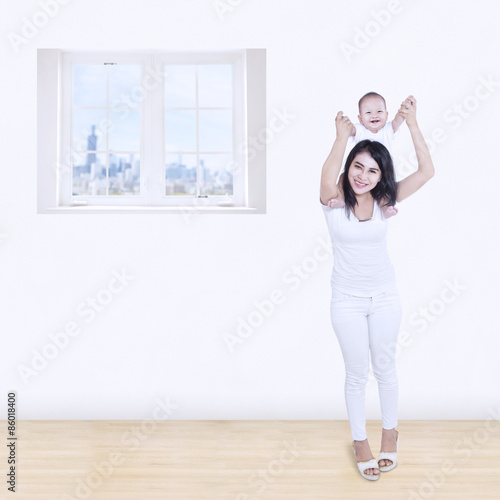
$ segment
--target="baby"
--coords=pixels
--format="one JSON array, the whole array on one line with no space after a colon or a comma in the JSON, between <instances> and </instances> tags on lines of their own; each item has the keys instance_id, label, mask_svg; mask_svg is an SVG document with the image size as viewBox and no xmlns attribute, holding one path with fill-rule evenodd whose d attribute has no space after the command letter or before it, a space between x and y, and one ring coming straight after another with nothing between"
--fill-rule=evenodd
<instances>
[{"instance_id":1,"label":"baby","mask_svg":"<svg viewBox=\"0 0 500 500\"><path fill-rule=\"evenodd\" d=\"M398 112L392 121L387 122L388 114L386 107L385 99L380 95L374 92L369 92L361 98L358 105L359 109L359 113L358 118L360 123L354 124L351 131L351 142L357 143L363 140L367 139L380 142L388 149L392 157L392 142L397 132L405 119L403 115ZM329 200L328 205L331 208L340 208L345 206L342 190L342 183L344 172L339 176L339 193L337 197ZM383 206L382 211L386 219L397 214L399 210L394 206Z\"/></svg>"}]
</instances>

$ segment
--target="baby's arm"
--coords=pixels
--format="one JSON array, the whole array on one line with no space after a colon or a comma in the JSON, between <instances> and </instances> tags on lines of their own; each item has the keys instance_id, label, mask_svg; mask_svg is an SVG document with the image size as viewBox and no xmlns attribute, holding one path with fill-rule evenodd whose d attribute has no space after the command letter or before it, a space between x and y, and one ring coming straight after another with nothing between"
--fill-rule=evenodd
<instances>
[{"instance_id":1,"label":"baby's arm","mask_svg":"<svg viewBox=\"0 0 500 500\"><path fill-rule=\"evenodd\" d=\"M393 132L396 133L405 120L405 117L398 111L392 122L392 124Z\"/></svg>"},{"instance_id":2,"label":"baby's arm","mask_svg":"<svg viewBox=\"0 0 500 500\"><path fill-rule=\"evenodd\" d=\"M356 136L356 129L354 125L352 125L350 136L352 137Z\"/></svg>"}]
</instances>

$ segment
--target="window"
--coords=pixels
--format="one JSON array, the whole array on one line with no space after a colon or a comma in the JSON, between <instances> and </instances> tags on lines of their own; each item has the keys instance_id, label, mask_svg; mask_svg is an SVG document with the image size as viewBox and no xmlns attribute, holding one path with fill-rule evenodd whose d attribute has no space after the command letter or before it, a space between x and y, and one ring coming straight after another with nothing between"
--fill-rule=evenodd
<instances>
[{"instance_id":1,"label":"window","mask_svg":"<svg viewBox=\"0 0 500 500\"><path fill-rule=\"evenodd\" d=\"M140 86L142 71L141 64L95 63L76 62L66 69L71 73L66 80L66 90L71 92L67 116L71 131L70 148L72 153L71 166L71 177L63 187L65 199L86 200L92 203L100 203L100 198L114 196L131 196L136 197L141 195L140 176L141 139L141 120L142 110L131 106L123 100L121 92L130 93L133 88Z\"/></svg>"},{"instance_id":2,"label":"window","mask_svg":"<svg viewBox=\"0 0 500 500\"><path fill-rule=\"evenodd\" d=\"M234 115L235 101L233 89L233 67L231 63L187 64L169 63L165 61L162 65L164 77L165 171L165 196L186 196L207 197L223 196L229 201L240 189L234 190L233 167L235 163L235 153L233 145L233 137L236 133L240 117Z\"/></svg>"},{"instance_id":3,"label":"window","mask_svg":"<svg viewBox=\"0 0 500 500\"><path fill-rule=\"evenodd\" d=\"M39 48L38 88L39 96L38 213L52 213L56 210L103 211L146 208L175 213L180 209L211 213L265 213L265 151L249 151L249 139L265 128L265 51L258 49L211 53L80 53ZM55 155L56 175L48 178L47 161Z\"/></svg>"}]
</instances>

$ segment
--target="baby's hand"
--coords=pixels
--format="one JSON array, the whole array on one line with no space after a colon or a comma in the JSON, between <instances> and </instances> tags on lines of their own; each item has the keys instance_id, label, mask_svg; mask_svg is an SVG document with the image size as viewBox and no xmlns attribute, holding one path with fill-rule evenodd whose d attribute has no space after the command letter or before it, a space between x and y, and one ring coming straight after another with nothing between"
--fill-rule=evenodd
<instances>
[{"instance_id":1,"label":"baby's hand","mask_svg":"<svg viewBox=\"0 0 500 500\"><path fill-rule=\"evenodd\" d=\"M409 96L402 104L398 112L400 114L406 119L408 125L412 125L412 124L416 123L416 100L413 96Z\"/></svg>"}]
</instances>

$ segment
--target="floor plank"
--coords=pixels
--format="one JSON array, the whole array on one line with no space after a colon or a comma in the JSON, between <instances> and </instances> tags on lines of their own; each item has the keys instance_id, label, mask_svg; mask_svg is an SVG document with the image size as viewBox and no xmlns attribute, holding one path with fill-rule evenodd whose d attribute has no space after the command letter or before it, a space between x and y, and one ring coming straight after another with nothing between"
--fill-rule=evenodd
<instances>
[{"instance_id":1,"label":"floor plank","mask_svg":"<svg viewBox=\"0 0 500 500\"><path fill-rule=\"evenodd\" d=\"M18 421L16 500L77 500L89 498L96 500L203 500L301 500L354 499L441 500L500 499L500 423L495 421L400 421L399 465L392 471L385 473L376 482L364 480L356 469L348 422L340 421L149 421ZM369 421L366 426L373 455L378 456L381 435L380 422ZM1 470L6 471L7 453L2 449ZM10 498L4 482L0 498Z\"/></svg>"}]
</instances>

